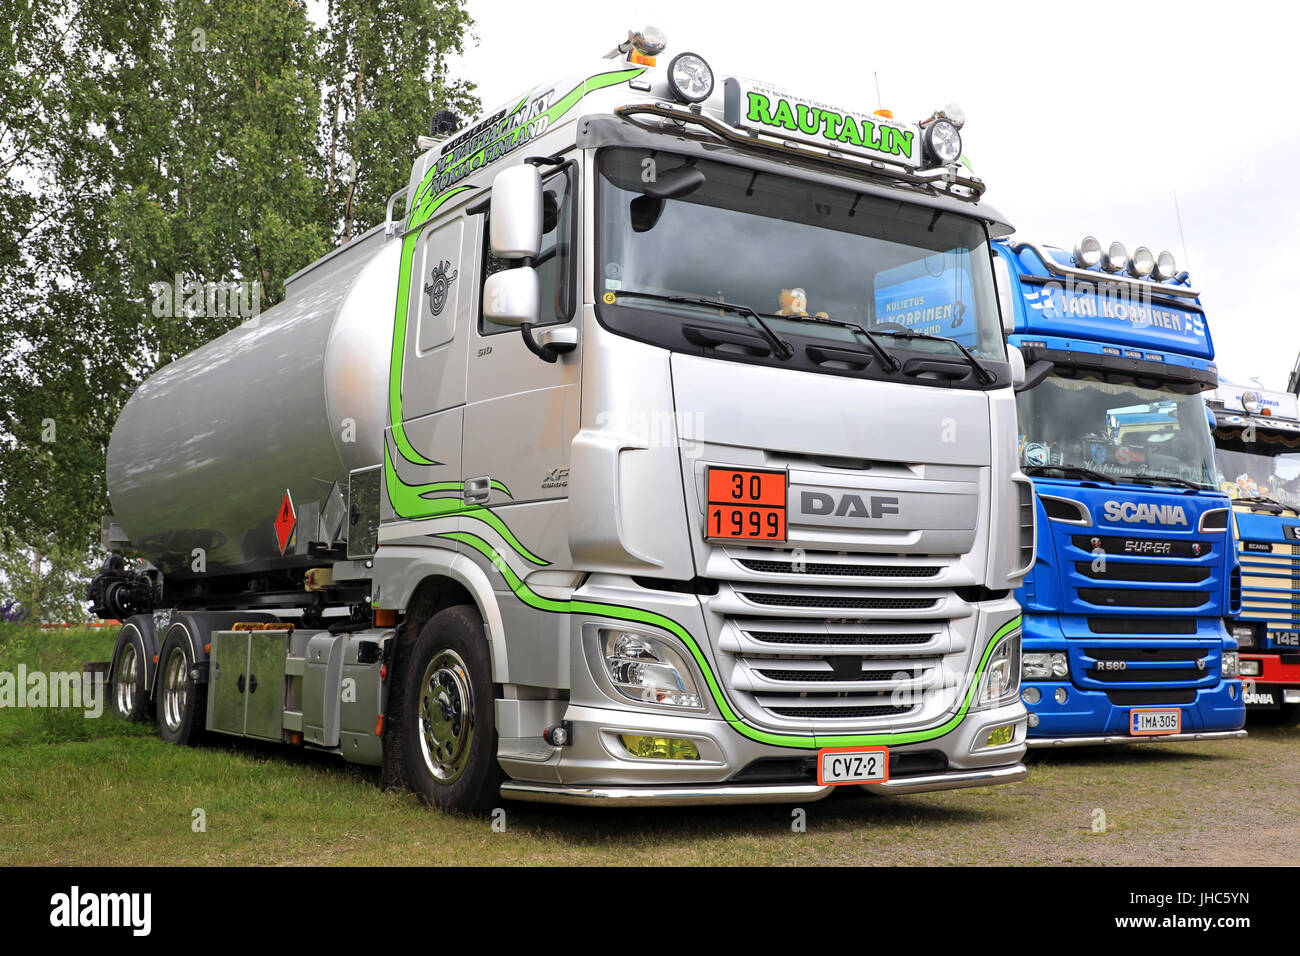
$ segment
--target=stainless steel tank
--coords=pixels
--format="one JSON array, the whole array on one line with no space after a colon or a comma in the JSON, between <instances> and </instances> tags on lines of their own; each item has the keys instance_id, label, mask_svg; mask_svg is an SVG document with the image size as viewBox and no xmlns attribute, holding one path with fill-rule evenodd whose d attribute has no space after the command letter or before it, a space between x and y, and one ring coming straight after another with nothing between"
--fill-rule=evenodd
<instances>
[{"instance_id":1,"label":"stainless steel tank","mask_svg":"<svg viewBox=\"0 0 1300 956\"><path fill-rule=\"evenodd\" d=\"M116 421L107 452L107 485L115 516L134 545L172 578L196 577L193 549L203 548L206 575L265 570L304 564L304 558L282 553L273 525L287 489L300 514L318 507L336 481L346 493L349 470L381 463L400 242L385 242L381 229L373 230L301 271L286 283L286 301L156 372L135 391Z\"/></svg>"}]
</instances>

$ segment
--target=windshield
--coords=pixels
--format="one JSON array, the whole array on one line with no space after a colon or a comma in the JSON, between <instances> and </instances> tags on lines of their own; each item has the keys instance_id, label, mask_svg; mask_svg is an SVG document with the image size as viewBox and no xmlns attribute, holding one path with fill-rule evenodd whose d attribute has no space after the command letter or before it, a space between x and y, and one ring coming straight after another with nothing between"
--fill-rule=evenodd
<instances>
[{"instance_id":1,"label":"windshield","mask_svg":"<svg viewBox=\"0 0 1300 956\"><path fill-rule=\"evenodd\" d=\"M1062 477L1089 477L1089 471L1106 480L1177 484L1188 482L1203 488L1217 487L1212 443L1205 406L1201 394L1181 394L1170 390L1052 374L1032 389L1016 396L1020 428L1020 459L1022 468L1029 474L1058 475Z\"/></svg>"},{"instance_id":2,"label":"windshield","mask_svg":"<svg viewBox=\"0 0 1300 956\"><path fill-rule=\"evenodd\" d=\"M1265 496L1293 509L1300 510L1300 435L1276 433L1259 427L1247 429L1221 426L1215 429L1219 481L1223 490L1234 498L1247 499Z\"/></svg>"},{"instance_id":3,"label":"windshield","mask_svg":"<svg viewBox=\"0 0 1300 956\"><path fill-rule=\"evenodd\" d=\"M699 325L733 331L733 340L760 335L759 320L803 354L809 339L844 350L873 351L856 327L866 328L891 354L905 350L962 359L953 343L893 336L889 333L921 333L952 338L978 357L1006 361L985 227L966 216L724 163L640 149L610 148L599 153L599 238L596 291L601 320L620 332L677 348L683 340L699 342ZM740 311L723 311L698 302L664 301L662 296L719 301L753 310L762 320Z\"/></svg>"}]
</instances>

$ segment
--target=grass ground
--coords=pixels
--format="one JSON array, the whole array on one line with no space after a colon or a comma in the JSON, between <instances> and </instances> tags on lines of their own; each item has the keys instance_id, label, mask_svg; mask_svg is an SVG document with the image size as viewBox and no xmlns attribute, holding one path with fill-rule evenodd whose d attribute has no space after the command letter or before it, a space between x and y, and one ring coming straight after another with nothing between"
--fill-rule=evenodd
<instances>
[{"instance_id":1,"label":"grass ground","mask_svg":"<svg viewBox=\"0 0 1300 956\"><path fill-rule=\"evenodd\" d=\"M407 795L380 792L377 772L324 756L235 741L215 742L193 749L164 745L152 728L46 710L0 709L0 864L686 864L1136 864L1293 864L1300 850L1294 783L1300 776L1300 731L1252 727L1248 740L1062 751L1037 759L1025 784L905 797L870 797L847 792L806 807L806 832L792 832L791 807L602 811L505 803L505 831L494 832L490 820L449 817L424 809ZM109 658L114 631L45 634L0 625L0 671L78 669L83 661ZM193 832L195 809L204 810L207 832ZM1094 832L1098 810L1105 814L1105 832Z\"/></svg>"}]
</instances>

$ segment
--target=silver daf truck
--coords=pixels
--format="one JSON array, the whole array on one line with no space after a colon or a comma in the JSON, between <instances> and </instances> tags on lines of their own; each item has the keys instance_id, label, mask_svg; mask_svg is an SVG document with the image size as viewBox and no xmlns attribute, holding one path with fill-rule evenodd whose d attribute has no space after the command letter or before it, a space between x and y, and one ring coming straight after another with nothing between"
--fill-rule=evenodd
<instances>
[{"instance_id":1,"label":"silver daf truck","mask_svg":"<svg viewBox=\"0 0 1300 956\"><path fill-rule=\"evenodd\" d=\"M111 666L114 708L129 720L156 720L163 740L188 745L206 731L281 742L383 767L382 779L447 810L484 811L503 799L612 806L816 801L843 784L902 794L1022 780L1026 716L1019 699L1020 613L1013 595L1035 556L1031 483L1017 470L1014 383L1025 370L1004 339L988 239L1011 231L961 161L961 112L951 105L916 124L824 103L741 77L717 77L701 55L665 55L662 37L647 29L586 70L535 88L465 126L440 113L386 222L291 277L283 303L156 372L126 402L107 451L109 557L88 590L99 615L124 621Z\"/></svg>"}]
</instances>

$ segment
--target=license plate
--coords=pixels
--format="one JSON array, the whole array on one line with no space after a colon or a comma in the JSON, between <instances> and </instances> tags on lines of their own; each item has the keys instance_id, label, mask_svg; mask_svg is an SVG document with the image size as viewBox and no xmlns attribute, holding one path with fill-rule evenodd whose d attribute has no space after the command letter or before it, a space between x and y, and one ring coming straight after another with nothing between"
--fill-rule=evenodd
<instances>
[{"instance_id":1,"label":"license plate","mask_svg":"<svg viewBox=\"0 0 1300 956\"><path fill-rule=\"evenodd\" d=\"M818 764L817 781L819 785L839 785L883 782L889 779L888 747L872 747L868 748L824 748L818 752Z\"/></svg>"},{"instance_id":2,"label":"license plate","mask_svg":"<svg viewBox=\"0 0 1300 956\"><path fill-rule=\"evenodd\" d=\"M1279 646L1296 647L1300 647L1300 631L1282 631L1278 632L1272 632L1273 642Z\"/></svg>"},{"instance_id":3,"label":"license plate","mask_svg":"<svg viewBox=\"0 0 1300 956\"><path fill-rule=\"evenodd\" d=\"M1181 710L1144 709L1130 711L1130 734L1138 736L1149 736L1175 734L1181 732Z\"/></svg>"},{"instance_id":4,"label":"license plate","mask_svg":"<svg viewBox=\"0 0 1300 956\"><path fill-rule=\"evenodd\" d=\"M707 498L706 537L717 539L784 542L786 538L786 515L787 477L786 472L709 468L707 474Z\"/></svg>"}]
</instances>

